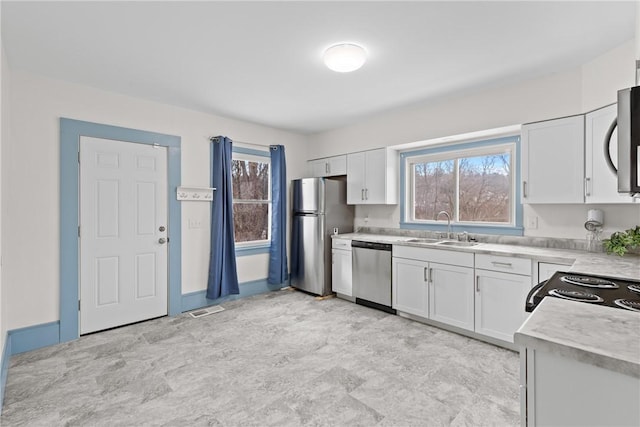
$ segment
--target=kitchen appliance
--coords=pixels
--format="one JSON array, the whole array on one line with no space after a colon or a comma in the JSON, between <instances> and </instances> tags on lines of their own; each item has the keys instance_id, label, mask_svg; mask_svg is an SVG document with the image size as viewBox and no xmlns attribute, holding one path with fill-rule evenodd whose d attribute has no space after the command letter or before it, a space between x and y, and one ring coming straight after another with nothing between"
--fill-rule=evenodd
<instances>
[{"instance_id":1,"label":"kitchen appliance","mask_svg":"<svg viewBox=\"0 0 640 427\"><path fill-rule=\"evenodd\" d=\"M617 120L612 123L607 134L608 144L605 145L605 158L610 169L617 173L618 193L627 193L634 197L640 197L640 85L618 91L618 109ZM611 157L609 144L614 143L612 136L617 125L617 168Z\"/></svg>"},{"instance_id":2,"label":"kitchen appliance","mask_svg":"<svg viewBox=\"0 0 640 427\"><path fill-rule=\"evenodd\" d=\"M640 281L605 277L572 272L556 272L550 279L537 285L529 292L525 306L526 312L532 312L545 297L552 297L624 309L640 313Z\"/></svg>"},{"instance_id":3,"label":"kitchen appliance","mask_svg":"<svg viewBox=\"0 0 640 427\"><path fill-rule=\"evenodd\" d=\"M392 283L391 278L392 245L388 243L382 243L361 241L353 240L351 245L352 249L353 273L352 272L353 293L356 304L364 305L369 307L379 309L394 314L397 312L391 308Z\"/></svg>"},{"instance_id":4,"label":"kitchen appliance","mask_svg":"<svg viewBox=\"0 0 640 427\"><path fill-rule=\"evenodd\" d=\"M292 203L293 207L291 241L291 263L290 286L316 295L325 296L331 294L332 290L331 281L331 234L344 233L353 231L354 207L346 204L346 182L342 179L318 178L305 178L292 181Z\"/></svg>"}]
</instances>

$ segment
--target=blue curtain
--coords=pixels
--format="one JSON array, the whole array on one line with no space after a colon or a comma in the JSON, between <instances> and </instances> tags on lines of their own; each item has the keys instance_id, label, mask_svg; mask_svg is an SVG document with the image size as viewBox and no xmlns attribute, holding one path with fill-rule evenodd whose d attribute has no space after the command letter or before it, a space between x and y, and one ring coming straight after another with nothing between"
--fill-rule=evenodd
<instances>
[{"instance_id":1,"label":"blue curtain","mask_svg":"<svg viewBox=\"0 0 640 427\"><path fill-rule=\"evenodd\" d=\"M232 163L232 142L229 138L220 136L212 138L211 157L212 179L212 187L216 188L213 198L211 220L211 244L208 280L206 298L215 299L232 294L239 294L239 290L236 265L234 235L233 208L232 203L233 199L231 173Z\"/></svg>"},{"instance_id":2,"label":"blue curtain","mask_svg":"<svg viewBox=\"0 0 640 427\"><path fill-rule=\"evenodd\" d=\"M284 283L287 279L288 274L286 242L286 194L287 190L285 153L283 145L271 145L270 149L272 184L272 213L271 236L271 242L269 254L269 264L268 283L273 284L277 284Z\"/></svg>"}]
</instances>

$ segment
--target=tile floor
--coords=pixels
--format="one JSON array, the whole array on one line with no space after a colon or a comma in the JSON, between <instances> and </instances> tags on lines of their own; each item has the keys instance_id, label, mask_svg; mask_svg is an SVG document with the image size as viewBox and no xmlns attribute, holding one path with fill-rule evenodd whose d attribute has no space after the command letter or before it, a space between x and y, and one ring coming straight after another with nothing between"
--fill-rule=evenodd
<instances>
[{"instance_id":1,"label":"tile floor","mask_svg":"<svg viewBox=\"0 0 640 427\"><path fill-rule=\"evenodd\" d=\"M1 424L5 426L303 426L442 426L485 425L506 426L519 424L518 374L518 354L479 341L337 299L319 301L303 293L283 290L222 304L228 310L195 320L187 315L167 317L79 338L81 339L11 357Z\"/></svg>"}]
</instances>

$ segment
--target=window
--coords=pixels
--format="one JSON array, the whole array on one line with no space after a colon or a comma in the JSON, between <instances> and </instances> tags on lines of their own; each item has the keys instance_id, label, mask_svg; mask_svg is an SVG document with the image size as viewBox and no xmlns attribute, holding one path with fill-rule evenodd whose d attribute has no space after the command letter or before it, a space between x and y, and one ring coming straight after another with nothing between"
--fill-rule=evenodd
<instances>
[{"instance_id":1,"label":"window","mask_svg":"<svg viewBox=\"0 0 640 427\"><path fill-rule=\"evenodd\" d=\"M521 208L517 202L516 170L517 160L516 152L519 138L511 137L494 140L473 142L402 153L404 174L402 181L404 198L402 208L402 228L425 228L436 229L443 224L444 215L435 220L439 212L444 211L450 214L452 224L457 225L459 231L483 232L482 227L490 227L506 229L512 228L504 234L521 234Z\"/></svg>"},{"instance_id":2,"label":"window","mask_svg":"<svg viewBox=\"0 0 640 427\"><path fill-rule=\"evenodd\" d=\"M270 244L271 194L270 157L268 152L263 153L259 151L234 147L232 158L232 178L233 200L234 228L235 241L238 247Z\"/></svg>"}]
</instances>

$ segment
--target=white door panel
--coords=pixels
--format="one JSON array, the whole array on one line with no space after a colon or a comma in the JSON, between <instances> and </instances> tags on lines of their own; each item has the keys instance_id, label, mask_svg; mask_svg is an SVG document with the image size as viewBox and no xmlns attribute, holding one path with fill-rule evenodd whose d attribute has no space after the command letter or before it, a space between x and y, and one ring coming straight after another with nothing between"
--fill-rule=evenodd
<instances>
[{"instance_id":1,"label":"white door panel","mask_svg":"<svg viewBox=\"0 0 640 427\"><path fill-rule=\"evenodd\" d=\"M167 237L167 148L155 146L94 138L82 137L80 143L80 297L81 301L80 320L80 333L84 334L167 314L167 269L168 247L158 240Z\"/></svg>"}]
</instances>

